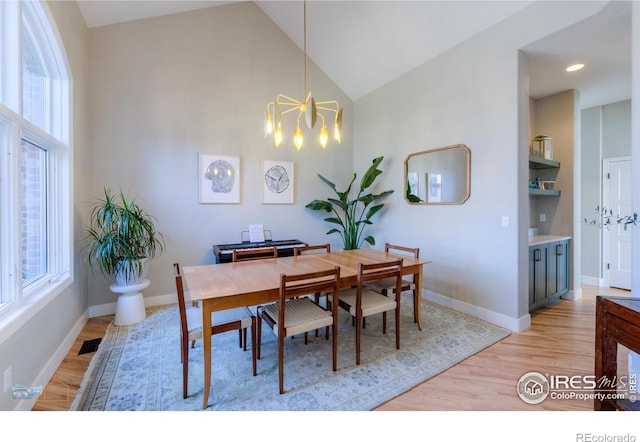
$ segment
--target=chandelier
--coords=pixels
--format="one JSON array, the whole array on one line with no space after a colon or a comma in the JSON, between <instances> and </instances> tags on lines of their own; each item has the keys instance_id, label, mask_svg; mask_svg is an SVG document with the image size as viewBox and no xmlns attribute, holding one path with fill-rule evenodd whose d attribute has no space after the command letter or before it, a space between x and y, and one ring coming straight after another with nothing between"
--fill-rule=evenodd
<instances>
[{"instance_id":1,"label":"chandelier","mask_svg":"<svg viewBox=\"0 0 640 442\"><path fill-rule=\"evenodd\" d=\"M319 143L325 149L328 141L328 131L324 112L330 114L333 118L335 140L340 144L342 135L342 109L337 101L328 101L316 102L311 93L307 91L306 79L307 73L306 32L306 0L304 0L304 56L303 93L304 101L300 101L283 94L278 94L275 101L268 102L266 111L264 125L265 137L273 135L275 146L279 147L283 139L282 116L297 112L297 118L296 127L293 133L294 144L297 150L301 149L304 141L302 131L300 127L300 121L303 117L309 129L314 129L318 121L320 125Z\"/></svg>"}]
</instances>

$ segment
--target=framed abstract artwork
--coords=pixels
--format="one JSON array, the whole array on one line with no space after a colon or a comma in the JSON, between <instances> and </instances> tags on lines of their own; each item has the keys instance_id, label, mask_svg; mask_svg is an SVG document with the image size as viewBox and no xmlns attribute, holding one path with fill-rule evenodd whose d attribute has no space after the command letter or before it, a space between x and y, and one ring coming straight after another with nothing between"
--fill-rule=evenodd
<instances>
[{"instance_id":1,"label":"framed abstract artwork","mask_svg":"<svg viewBox=\"0 0 640 442\"><path fill-rule=\"evenodd\" d=\"M210 203L232 204L240 202L240 158L238 157L204 154L200 153L198 162L199 180L199 203L205 204Z\"/></svg>"},{"instance_id":2,"label":"framed abstract artwork","mask_svg":"<svg viewBox=\"0 0 640 442\"><path fill-rule=\"evenodd\" d=\"M280 161L264 160L262 164L263 204L293 204L294 200L294 162Z\"/></svg>"}]
</instances>

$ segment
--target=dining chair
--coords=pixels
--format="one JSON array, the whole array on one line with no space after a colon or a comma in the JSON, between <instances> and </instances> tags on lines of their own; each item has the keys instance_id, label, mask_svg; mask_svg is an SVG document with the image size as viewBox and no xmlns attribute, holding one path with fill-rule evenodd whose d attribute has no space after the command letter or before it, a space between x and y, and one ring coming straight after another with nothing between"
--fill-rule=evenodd
<instances>
[{"instance_id":1,"label":"dining chair","mask_svg":"<svg viewBox=\"0 0 640 442\"><path fill-rule=\"evenodd\" d=\"M383 334L386 334L387 316L388 311L395 310L396 349L400 348L400 297L392 298L383 295L368 288L368 284L378 281L388 279L395 280L395 291L400 292L402 284L402 258L394 261L373 263L368 264L360 263L358 267L357 284L355 288L340 291L338 305L352 315L355 319L356 341L356 364L360 366L361 341L362 327L364 319L369 316L382 313L383 317ZM335 304L336 300L331 294L328 298L329 304Z\"/></svg>"},{"instance_id":2,"label":"dining chair","mask_svg":"<svg viewBox=\"0 0 640 442\"><path fill-rule=\"evenodd\" d=\"M232 253L232 262L235 262L261 259L276 258L278 257L278 248L274 246L275 247L270 247L250 249L234 249Z\"/></svg>"},{"instance_id":3,"label":"dining chair","mask_svg":"<svg viewBox=\"0 0 640 442\"><path fill-rule=\"evenodd\" d=\"M331 253L331 247L329 243L325 244L311 245L294 247L294 256L313 254ZM323 293L313 293L314 301L316 304L320 305L320 298L328 296L328 291ZM316 329L315 334L316 338L318 335L318 329Z\"/></svg>"},{"instance_id":4,"label":"dining chair","mask_svg":"<svg viewBox=\"0 0 640 442\"><path fill-rule=\"evenodd\" d=\"M250 261L273 258L278 258L278 248L274 246L275 247L269 247L250 249L234 249L232 253L232 262ZM247 334L246 327L242 332L240 339L245 350L246 350Z\"/></svg>"},{"instance_id":5,"label":"dining chair","mask_svg":"<svg viewBox=\"0 0 640 442\"><path fill-rule=\"evenodd\" d=\"M195 341L202 338L202 310L198 308L187 308L183 279L179 263L173 263L181 326L180 330L181 344L181 361L183 368L183 399L188 397L188 376L189 344L190 340L192 349L195 345ZM253 375L257 376L256 351L256 319L247 308L241 307L215 312L212 316L212 326L210 332L213 335L235 330L240 332L249 328L251 329L251 346ZM242 348L242 338L239 344Z\"/></svg>"},{"instance_id":6,"label":"dining chair","mask_svg":"<svg viewBox=\"0 0 640 442\"><path fill-rule=\"evenodd\" d=\"M333 269L290 275L280 274L279 302L257 307L257 359L261 358L261 333L263 320L277 336L278 349L279 393L284 394L284 346L285 338L303 333L307 335L309 331L324 327L332 327L332 364L333 371L337 371L337 331L338 305L334 304L332 309L321 307L305 295L321 292L331 292L334 299L339 300L338 287L340 276L340 267L336 265Z\"/></svg>"},{"instance_id":7,"label":"dining chair","mask_svg":"<svg viewBox=\"0 0 640 442\"><path fill-rule=\"evenodd\" d=\"M417 311L419 303L417 299L420 295L417 291L415 281L415 275L411 275L410 279L402 279L401 293L407 291L411 291L413 295L414 313L414 322L418 323L418 313ZM395 294L395 281L392 277L387 280L377 281L367 284L368 288L383 295L388 296L393 293ZM419 258L419 248L412 248L399 245L394 245L389 243L385 243L385 252Z\"/></svg>"}]
</instances>

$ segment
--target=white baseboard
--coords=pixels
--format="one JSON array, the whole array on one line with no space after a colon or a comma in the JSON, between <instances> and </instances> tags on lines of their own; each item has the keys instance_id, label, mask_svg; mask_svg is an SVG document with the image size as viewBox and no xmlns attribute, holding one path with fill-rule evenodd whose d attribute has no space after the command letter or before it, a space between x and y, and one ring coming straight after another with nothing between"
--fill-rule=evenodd
<instances>
[{"instance_id":1,"label":"white baseboard","mask_svg":"<svg viewBox=\"0 0 640 442\"><path fill-rule=\"evenodd\" d=\"M580 288L576 288L578 289L571 290L566 294L561 296L562 299L575 300L582 298L582 289Z\"/></svg>"},{"instance_id":2,"label":"white baseboard","mask_svg":"<svg viewBox=\"0 0 640 442\"><path fill-rule=\"evenodd\" d=\"M23 400L17 401L15 411L29 411L33 408L38 398L46 399L47 386L49 382L73 345L87 322L88 316L86 311L76 322L67 335L50 358L32 384L32 385L43 388L41 395L31 400ZM56 400L60 400L59 394L56 394ZM70 400L69 405L72 405Z\"/></svg>"},{"instance_id":3,"label":"white baseboard","mask_svg":"<svg viewBox=\"0 0 640 442\"><path fill-rule=\"evenodd\" d=\"M593 286L602 287L606 287L607 285L605 279L592 276L585 275L581 275L580 280L582 285L583 284Z\"/></svg>"},{"instance_id":4,"label":"white baseboard","mask_svg":"<svg viewBox=\"0 0 640 442\"><path fill-rule=\"evenodd\" d=\"M439 304L486 321L510 330L516 332L522 331L530 327L531 323L531 318L529 314L517 319L489 310L427 290L423 290L423 298Z\"/></svg>"},{"instance_id":5,"label":"white baseboard","mask_svg":"<svg viewBox=\"0 0 640 442\"><path fill-rule=\"evenodd\" d=\"M176 304L177 302L177 295L174 293L170 294L144 298L145 307L151 307L163 305ZM90 306L88 310L88 317L90 318L108 315L115 314L117 303L112 303Z\"/></svg>"}]
</instances>

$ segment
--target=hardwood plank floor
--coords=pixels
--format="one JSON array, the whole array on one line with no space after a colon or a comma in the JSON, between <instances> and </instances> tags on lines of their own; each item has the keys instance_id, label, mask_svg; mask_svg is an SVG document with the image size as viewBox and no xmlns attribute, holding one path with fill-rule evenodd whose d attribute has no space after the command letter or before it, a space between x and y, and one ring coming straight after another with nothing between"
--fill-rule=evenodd
<instances>
[{"instance_id":1,"label":"hardwood plank floor","mask_svg":"<svg viewBox=\"0 0 640 442\"><path fill-rule=\"evenodd\" d=\"M563 300L532 315L532 326L527 330L510 336L422 384L378 407L380 411L427 410L452 411L487 410L593 410L593 401L571 400L546 400L538 405L525 404L517 395L516 386L519 379L525 372L536 371L541 373L574 375L593 374L594 366L595 312L595 299L597 295L630 296L628 291L614 289L583 286L581 300ZM94 353L77 355L83 341L103 337L112 315L90 319L50 382L45 389L47 395L36 402L33 411L69 410Z\"/></svg>"}]
</instances>

